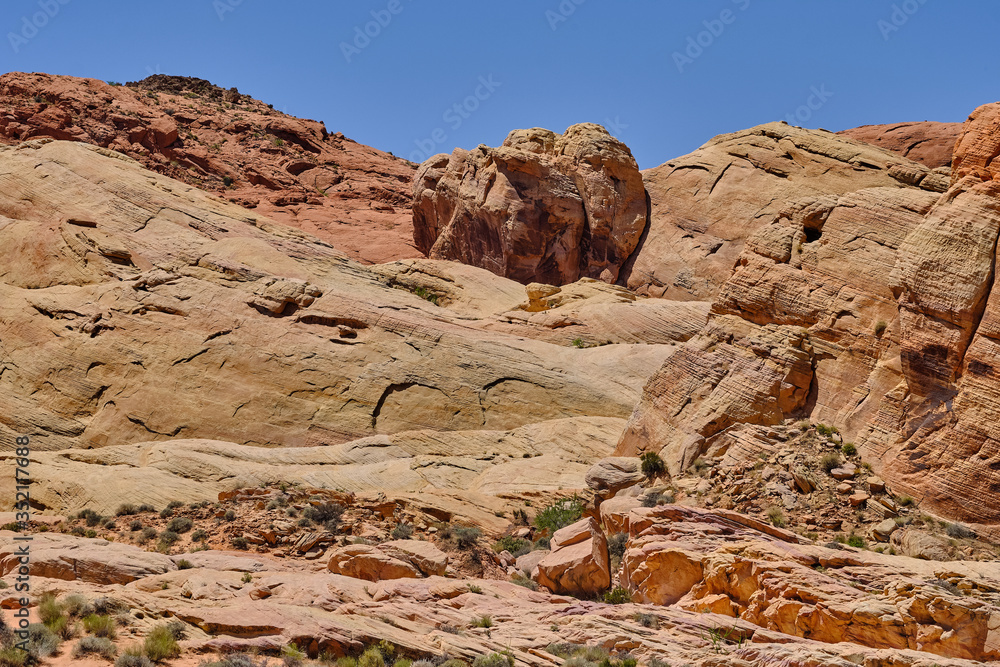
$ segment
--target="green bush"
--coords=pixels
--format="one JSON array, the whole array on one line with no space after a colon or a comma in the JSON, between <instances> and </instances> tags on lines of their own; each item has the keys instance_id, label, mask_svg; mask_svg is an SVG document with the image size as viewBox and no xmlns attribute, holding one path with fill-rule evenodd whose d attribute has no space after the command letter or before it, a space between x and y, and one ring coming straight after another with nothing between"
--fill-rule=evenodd
<instances>
[{"instance_id":1,"label":"green bush","mask_svg":"<svg viewBox=\"0 0 1000 667\"><path fill-rule=\"evenodd\" d=\"M143 529L143 525L140 519L133 519L129 524L129 530L132 532L137 532Z\"/></svg>"},{"instance_id":2,"label":"green bush","mask_svg":"<svg viewBox=\"0 0 1000 667\"><path fill-rule=\"evenodd\" d=\"M207 541L209 535L206 530L201 529L197 529L192 533L191 537L193 541L198 542L202 542Z\"/></svg>"},{"instance_id":3,"label":"green bush","mask_svg":"<svg viewBox=\"0 0 1000 667\"><path fill-rule=\"evenodd\" d=\"M841 450L846 456L854 456L857 452L856 446L852 443L847 442L842 445Z\"/></svg>"},{"instance_id":4,"label":"green bush","mask_svg":"<svg viewBox=\"0 0 1000 667\"><path fill-rule=\"evenodd\" d=\"M784 514L780 508L776 507L772 507L767 510L767 515L772 524L776 527L783 528L786 526L786 520Z\"/></svg>"},{"instance_id":5,"label":"green bush","mask_svg":"<svg viewBox=\"0 0 1000 667\"><path fill-rule=\"evenodd\" d=\"M142 529L137 539L140 544L145 544L154 539L159 535L156 529L151 527L147 527Z\"/></svg>"},{"instance_id":6,"label":"green bush","mask_svg":"<svg viewBox=\"0 0 1000 667\"><path fill-rule=\"evenodd\" d=\"M178 534L190 531L193 527L193 520L187 517L180 517L180 516L172 519L167 526L167 530Z\"/></svg>"},{"instance_id":7,"label":"green bush","mask_svg":"<svg viewBox=\"0 0 1000 667\"><path fill-rule=\"evenodd\" d=\"M397 540L406 540L411 539L415 529L410 524L400 523L392 529L391 534L392 539Z\"/></svg>"},{"instance_id":8,"label":"green bush","mask_svg":"<svg viewBox=\"0 0 1000 667\"><path fill-rule=\"evenodd\" d=\"M370 647L362 654L358 660L358 667L385 667L385 662L383 654L379 651L377 647Z\"/></svg>"},{"instance_id":9,"label":"green bush","mask_svg":"<svg viewBox=\"0 0 1000 667\"><path fill-rule=\"evenodd\" d=\"M508 650L501 653L494 652L484 656L477 657L473 662L473 667L514 667L515 661L513 656Z\"/></svg>"},{"instance_id":10,"label":"green bush","mask_svg":"<svg viewBox=\"0 0 1000 667\"><path fill-rule=\"evenodd\" d=\"M192 562L186 559L181 559L177 562L177 566L179 570L183 570L192 569L194 566Z\"/></svg>"},{"instance_id":11,"label":"green bush","mask_svg":"<svg viewBox=\"0 0 1000 667\"><path fill-rule=\"evenodd\" d=\"M647 452L640 455L641 462L640 466L642 474L651 482L658 477L662 476L666 471L666 467L665 463L658 453L652 452Z\"/></svg>"},{"instance_id":12,"label":"green bush","mask_svg":"<svg viewBox=\"0 0 1000 667\"><path fill-rule=\"evenodd\" d=\"M94 511L89 509L84 509L78 513L77 518L84 520L88 527L95 527L102 521L103 517Z\"/></svg>"},{"instance_id":13,"label":"green bush","mask_svg":"<svg viewBox=\"0 0 1000 667\"><path fill-rule=\"evenodd\" d=\"M838 454L830 453L823 456L820 461L820 467L828 474L841 465L841 460Z\"/></svg>"},{"instance_id":14,"label":"green bush","mask_svg":"<svg viewBox=\"0 0 1000 667\"><path fill-rule=\"evenodd\" d=\"M475 546L482 534L481 529L474 527L457 527L452 530L457 546L461 549L467 550Z\"/></svg>"},{"instance_id":15,"label":"green bush","mask_svg":"<svg viewBox=\"0 0 1000 667\"><path fill-rule=\"evenodd\" d=\"M137 513L151 513L156 511L152 505L146 504L140 504L137 509Z\"/></svg>"},{"instance_id":16,"label":"green bush","mask_svg":"<svg viewBox=\"0 0 1000 667\"><path fill-rule=\"evenodd\" d=\"M161 625L153 628L147 636L143 644L143 652L148 658L154 662L161 662L165 660L175 658L180 655L180 649L172 631L167 625Z\"/></svg>"},{"instance_id":17,"label":"green bush","mask_svg":"<svg viewBox=\"0 0 1000 667\"><path fill-rule=\"evenodd\" d=\"M65 612L63 607L52 593L46 593L41 596L38 606L38 615L43 624L51 629L52 625L65 617Z\"/></svg>"},{"instance_id":18,"label":"green bush","mask_svg":"<svg viewBox=\"0 0 1000 667\"><path fill-rule=\"evenodd\" d=\"M497 540L492 546L493 551L497 553L507 551L516 557L523 554L531 551L531 542L524 539L506 535Z\"/></svg>"},{"instance_id":19,"label":"green bush","mask_svg":"<svg viewBox=\"0 0 1000 667\"><path fill-rule=\"evenodd\" d=\"M0 648L0 667L23 667L29 664L29 656L26 652L11 645L6 647Z\"/></svg>"},{"instance_id":20,"label":"green bush","mask_svg":"<svg viewBox=\"0 0 1000 667\"><path fill-rule=\"evenodd\" d=\"M89 633L95 636L110 639L115 639L117 635L115 620L108 616L91 614L83 618L84 629Z\"/></svg>"},{"instance_id":21,"label":"green bush","mask_svg":"<svg viewBox=\"0 0 1000 667\"><path fill-rule=\"evenodd\" d=\"M551 534L564 527L576 522L582 517L585 506L583 501L579 497L575 497L558 501L538 512L534 520L536 527Z\"/></svg>"},{"instance_id":22,"label":"green bush","mask_svg":"<svg viewBox=\"0 0 1000 667\"><path fill-rule=\"evenodd\" d=\"M603 601L610 604L622 604L631 602L631 593L626 588L619 586L604 594Z\"/></svg>"},{"instance_id":23,"label":"green bush","mask_svg":"<svg viewBox=\"0 0 1000 667\"><path fill-rule=\"evenodd\" d=\"M28 631L29 635L28 640L28 655L35 657L47 657L53 655L58 652L61 643L59 637L51 630L42 623L29 624Z\"/></svg>"},{"instance_id":24,"label":"green bush","mask_svg":"<svg viewBox=\"0 0 1000 667\"><path fill-rule=\"evenodd\" d=\"M235 520L237 516L235 510L227 510L224 515L223 519L230 522Z\"/></svg>"},{"instance_id":25,"label":"green bush","mask_svg":"<svg viewBox=\"0 0 1000 667\"><path fill-rule=\"evenodd\" d=\"M641 497L640 502L641 506L649 508L664 505L673 504L675 501L675 497L672 493L666 492L668 493L660 493L646 494Z\"/></svg>"},{"instance_id":26,"label":"green bush","mask_svg":"<svg viewBox=\"0 0 1000 667\"><path fill-rule=\"evenodd\" d=\"M322 525L333 533L339 526L345 508L338 503L333 502L314 506L307 507L303 512L304 517L318 524Z\"/></svg>"},{"instance_id":27,"label":"green bush","mask_svg":"<svg viewBox=\"0 0 1000 667\"><path fill-rule=\"evenodd\" d=\"M624 555L629 538L628 533L616 533L609 536L607 541L609 554L612 559L617 558L619 562Z\"/></svg>"},{"instance_id":28,"label":"green bush","mask_svg":"<svg viewBox=\"0 0 1000 667\"><path fill-rule=\"evenodd\" d=\"M149 659L140 653L136 654L126 652L117 658L114 664L117 667L152 667L155 665Z\"/></svg>"},{"instance_id":29,"label":"green bush","mask_svg":"<svg viewBox=\"0 0 1000 667\"><path fill-rule=\"evenodd\" d=\"M945 531L948 536L957 539L969 539L974 538L978 535L974 531L962 525L953 523L946 526Z\"/></svg>"},{"instance_id":30,"label":"green bush","mask_svg":"<svg viewBox=\"0 0 1000 667\"><path fill-rule=\"evenodd\" d=\"M888 325L885 320L879 320L875 325L874 332L877 337L881 337L886 330Z\"/></svg>"},{"instance_id":31,"label":"green bush","mask_svg":"<svg viewBox=\"0 0 1000 667\"><path fill-rule=\"evenodd\" d=\"M847 539L847 545L857 548L866 548L867 544L864 538L856 535L851 534Z\"/></svg>"},{"instance_id":32,"label":"green bush","mask_svg":"<svg viewBox=\"0 0 1000 667\"><path fill-rule=\"evenodd\" d=\"M470 625L475 628L489 628L493 627L493 618L489 615L483 615L478 617L474 617Z\"/></svg>"},{"instance_id":33,"label":"green bush","mask_svg":"<svg viewBox=\"0 0 1000 667\"><path fill-rule=\"evenodd\" d=\"M117 653L115 645L108 638L87 636L80 639L74 647L72 654L74 658L80 658L89 655L96 655L108 660L114 660Z\"/></svg>"},{"instance_id":34,"label":"green bush","mask_svg":"<svg viewBox=\"0 0 1000 667\"><path fill-rule=\"evenodd\" d=\"M646 628L655 629L659 628L658 621L658 617L653 614L638 612L633 618L641 625Z\"/></svg>"},{"instance_id":35,"label":"green bush","mask_svg":"<svg viewBox=\"0 0 1000 667\"><path fill-rule=\"evenodd\" d=\"M234 548L238 550L248 550L249 546L246 538L241 536L236 537L232 538L231 543Z\"/></svg>"}]
</instances>

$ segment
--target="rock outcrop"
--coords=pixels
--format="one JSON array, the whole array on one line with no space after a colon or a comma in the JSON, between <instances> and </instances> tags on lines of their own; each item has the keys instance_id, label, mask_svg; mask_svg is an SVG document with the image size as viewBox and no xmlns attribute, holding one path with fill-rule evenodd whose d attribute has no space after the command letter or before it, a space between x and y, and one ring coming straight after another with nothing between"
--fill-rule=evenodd
<instances>
[{"instance_id":1,"label":"rock outcrop","mask_svg":"<svg viewBox=\"0 0 1000 667\"><path fill-rule=\"evenodd\" d=\"M297 227L331 244L350 257L370 264L420 256L412 241L410 182L414 173L413 164L328 131L322 122L295 118L235 90L224 90L202 79L161 75L121 86L94 79L13 72L0 76L0 143L12 143L42 137L87 143L120 152L140 162L144 167L224 197L282 223Z\"/></svg>"},{"instance_id":2,"label":"rock outcrop","mask_svg":"<svg viewBox=\"0 0 1000 667\"><path fill-rule=\"evenodd\" d=\"M551 551L537 563L537 582L552 592L575 595L594 595L607 589L611 582L607 538L595 519L584 519L555 532L551 539Z\"/></svg>"},{"instance_id":3,"label":"rock outcrop","mask_svg":"<svg viewBox=\"0 0 1000 667\"><path fill-rule=\"evenodd\" d=\"M933 169L951 166L956 142L962 132L963 124L926 121L921 122L901 123L879 125L867 125L842 131L838 134L871 144L899 154Z\"/></svg>"},{"instance_id":4,"label":"rock outcrop","mask_svg":"<svg viewBox=\"0 0 1000 667\"><path fill-rule=\"evenodd\" d=\"M614 284L622 267L639 242L647 221L646 197L638 167L628 148L597 124L572 125L562 136L540 128L513 131L499 148L480 147L469 152L461 149L429 158L418 170L413 183L414 239L417 247L432 259L455 259L525 283L542 282L560 286L586 276Z\"/></svg>"}]
</instances>

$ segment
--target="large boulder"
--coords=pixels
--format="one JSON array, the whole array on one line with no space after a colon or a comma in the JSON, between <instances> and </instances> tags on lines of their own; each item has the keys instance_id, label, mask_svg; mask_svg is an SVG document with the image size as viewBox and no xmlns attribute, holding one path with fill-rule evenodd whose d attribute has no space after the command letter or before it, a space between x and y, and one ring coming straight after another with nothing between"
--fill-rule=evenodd
<instances>
[{"instance_id":1,"label":"large boulder","mask_svg":"<svg viewBox=\"0 0 1000 667\"><path fill-rule=\"evenodd\" d=\"M552 537L552 551L537 564L538 569L537 582L555 593L577 595L592 595L607 589L611 582L609 557L606 537L595 520L589 517L558 531Z\"/></svg>"},{"instance_id":2,"label":"large boulder","mask_svg":"<svg viewBox=\"0 0 1000 667\"><path fill-rule=\"evenodd\" d=\"M459 149L432 157L421 166L414 179L414 240L418 248L432 258L459 260L524 283L539 282L562 286L583 277L598 278L610 283L617 281L620 269L637 246L647 221L646 195L640 173L630 150L599 125L587 123L571 126L562 136L541 128L512 131L499 148L481 146L471 151Z\"/></svg>"},{"instance_id":3,"label":"large boulder","mask_svg":"<svg viewBox=\"0 0 1000 667\"><path fill-rule=\"evenodd\" d=\"M915 528L908 527L904 529L893 532L891 536L891 544L903 554L912 558L936 561L948 561L952 559L950 544L945 539Z\"/></svg>"},{"instance_id":4,"label":"large boulder","mask_svg":"<svg viewBox=\"0 0 1000 667\"><path fill-rule=\"evenodd\" d=\"M360 545L351 545L337 549L332 553L328 562L328 569L333 573L374 582L388 579L411 578L419 578L421 574L418 568L406 561L395 558L373 546Z\"/></svg>"},{"instance_id":5,"label":"large boulder","mask_svg":"<svg viewBox=\"0 0 1000 667\"><path fill-rule=\"evenodd\" d=\"M640 468L640 459L633 457L610 457L601 460L589 469L584 479L587 486L604 497L610 497L620 490L641 482L644 478Z\"/></svg>"},{"instance_id":6,"label":"large boulder","mask_svg":"<svg viewBox=\"0 0 1000 667\"><path fill-rule=\"evenodd\" d=\"M449 559L447 555L430 542L419 540L396 540L379 544L378 549L399 560L407 562L414 566L425 576L444 576L448 565Z\"/></svg>"}]
</instances>

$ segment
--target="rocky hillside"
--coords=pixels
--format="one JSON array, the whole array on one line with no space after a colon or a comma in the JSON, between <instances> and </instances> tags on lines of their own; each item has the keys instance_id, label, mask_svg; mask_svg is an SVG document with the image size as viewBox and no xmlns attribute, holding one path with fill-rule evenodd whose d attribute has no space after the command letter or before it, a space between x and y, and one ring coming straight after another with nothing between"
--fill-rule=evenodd
<instances>
[{"instance_id":1,"label":"rocky hillside","mask_svg":"<svg viewBox=\"0 0 1000 667\"><path fill-rule=\"evenodd\" d=\"M11 144L38 137L83 142L117 151L136 159L143 167L213 193L323 239L354 259L369 263L421 256L413 246L409 190L415 167L406 161L357 143L315 121L294 118L235 90L224 90L202 79L157 75L124 86L91 79L14 72L0 76L0 142Z\"/></svg>"},{"instance_id":2,"label":"rocky hillside","mask_svg":"<svg viewBox=\"0 0 1000 667\"><path fill-rule=\"evenodd\" d=\"M840 134L890 150L932 168L951 166L955 144L963 128L962 123L948 123L924 121L920 122L883 125L870 125L844 130Z\"/></svg>"}]
</instances>

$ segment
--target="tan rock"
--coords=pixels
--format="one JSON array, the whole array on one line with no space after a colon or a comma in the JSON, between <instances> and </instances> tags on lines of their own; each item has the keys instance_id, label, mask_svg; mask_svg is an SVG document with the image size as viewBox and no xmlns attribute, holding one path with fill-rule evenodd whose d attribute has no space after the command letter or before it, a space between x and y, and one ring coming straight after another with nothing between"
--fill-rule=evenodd
<instances>
[{"instance_id":1,"label":"tan rock","mask_svg":"<svg viewBox=\"0 0 1000 667\"><path fill-rule=\"evenodd\" d=\"M914 528L908 527L893 533L891 540L892 544L907 556L923 560L942 561L951 560L951 549L947 541L930 533Z\"/></svg>"},{"instance_id":2,"label":"tan rock","mask_svg":"<svg viewBox=\"0 0 1000 667\"><path fill-rule=\"evenodd\" d=\"M561 535L562 542L552 537L558 546L541 560L537 565L538 569L537 582L555 593L580 594L594 594L602 591L609 587L611 582L607 541L603 532L593 519L587 519L556 532L556 536Z\"/></svg>"},{"instance_id":3,"label":"tan rock","mask_svg":"<svg viewBox=\"0 0 1000 667\"><path fill-rule=\"evenodd\" d=\"M638 458L630 457L604 458L588 470L585 479L586 485L604 497L611 497L620 490L643 481L644 477L640 469L640 462Z\"/></svg>"},{"instance_id":4,"label":"tan rock","mask_svg":"<svg viewBox=\"0 0 1000 667\"><path fill-rule=\"evenodd\" d=\"M524 573L529 577L537 580L538 576L538 564L551 552L543 549L537 549L521 556L516 559L516 565L517 569Z\"/></svg>"},{"instance_id":5,"label":"tan rock","mask_svg":"<svg viewBox=\"0 0 1000 667\"><path fill-rule=\"evenodd\" d=\"M857 492L852 495L848 499L852 507L857 507L865 503L869 500L870 496L868 494L861 492Z\"/></svg>"},{"instance_id":6,"label":"tan rock","mask_svg":"<svg viewBox=\"0 0 1000 667\"><path fill-rule=\"evenodd\" d=\"M408 562L394 558L388 554L374 547L366 545L352 545L333 550L328 563L328 569L333 573L371 581L379 581L387 579L412 578L420 577L420 571L413 565Z\"/></svg>"},{"instance_id":7,"label":"tan rock","mask_svg":"<svg viewBox=\"0 0 1000 667\"><path fill-rule=\"evenodd\" d=\"M954 147L963 129L963 123L926 122L901 123L884 125L868 125L843 131L838 133L897 153L931 168L951 167Z\"/></svg>"},{"instance_id":8,"label":"tan rock","mask_svg":"<svg viewBox=\"0 0 1000 667\"><path fill-rule=\"evenodd\" d=\"M396 540L379 544L377 549L399 560L408 562L414 566L425 576L444 576L449 560L447 555L430 542L418 540Z\"/></svg>"},{"instance_id":9,"label":"tan rock","mask_svg":"<svg viewBox=\"0 0 1000 667\"><path fill-rule=\"evenodd\" d=\"M893 519L886 519L872 527L871 534L874 539L880 542L889 542L891 536L899 527Z\"/></svg>"}]
</instances>

